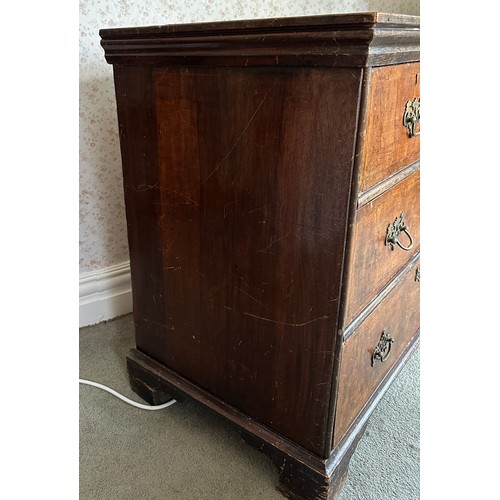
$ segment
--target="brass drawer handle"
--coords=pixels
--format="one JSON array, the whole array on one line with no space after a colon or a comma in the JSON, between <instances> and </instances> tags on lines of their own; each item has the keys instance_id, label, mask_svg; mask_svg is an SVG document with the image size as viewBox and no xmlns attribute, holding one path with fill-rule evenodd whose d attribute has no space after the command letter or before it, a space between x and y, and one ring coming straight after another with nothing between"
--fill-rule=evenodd
<instances>
[{"instance_id":1,"label":"brass drawer handle","mask_svg":"<svg viewBox=\"0 0 500 500\"><path fill-rule=\"evenodd\" d=\"M396 243L402 250L408 251L413 248L414 243L412 237L406 224L404 220L404 213L402 212L399 217L396 218L394 222L388 225L386 237L385 242L385 246L391 245L391 250L394 250ZM400 233L405 233L409 240L408 246L404 246L399 240Z\"/></svg>"},{"instance_id":2,"label":"brass drawer handle","mask_svg":"<svg viewBox=\"0 0 500 500\"><path fill-rule=\"evenodd\" d=\"M394 341L390 335L384 331L372 355L371 362L372 368L376 361L384 362L387 358L391 350L391 346Z\"/></svg>"},{"instance_id":3,"label":"brass drawer handle","mask_svg":"<svg viewBox=\"0 0 500 500\"><path fill-rule=\"evenodd\" d=\"M415 137L420 135L420 129L417 133L416 128L418 123L420 119L420 97L406 102L405 109L403 117L403 124L407 129L409 137Z\"/></svg>"}]
</instances>

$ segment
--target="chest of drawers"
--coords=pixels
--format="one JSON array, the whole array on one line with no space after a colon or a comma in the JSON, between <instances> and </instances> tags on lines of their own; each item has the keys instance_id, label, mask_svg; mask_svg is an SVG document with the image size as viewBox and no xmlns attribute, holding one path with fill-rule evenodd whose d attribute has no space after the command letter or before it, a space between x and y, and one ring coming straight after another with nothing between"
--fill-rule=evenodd
<instances>
[{"instance_id":1,"label":"chest of drawers","mask_svg":"<svg viewBox=\"0 0 500 500\"><path fill-rule=\"evenodd\" d=\"M289 498L334 499L346 478L348 462L376 404L419 341L419 18L410 16L370 13L101 30L101 43L114 70L131 264L136 345L126 359L133 389L152 404L190 396L238 425L247 441L271 457L280 470L278 489Z\"/></svg>"}]
</instances>

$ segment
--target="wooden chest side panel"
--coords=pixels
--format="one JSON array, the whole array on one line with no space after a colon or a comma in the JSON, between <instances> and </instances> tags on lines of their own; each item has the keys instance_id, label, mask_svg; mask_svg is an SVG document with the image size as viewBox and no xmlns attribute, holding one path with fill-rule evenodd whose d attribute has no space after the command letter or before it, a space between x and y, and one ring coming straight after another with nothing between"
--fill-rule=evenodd
<instances>
[{"instance_id":1,"label":"wooden chest side panel","mask_svg":"<svg viewBox=\"0 0 500 500\"><path fill-rule=\"evenodd\" d=\"M161 300L164 295L164 285L161 279L163 235L158 223L160 216L160 182L157 158L156 123L156 111L154 89L154 75L151 67L126 67L114 64L114 74L123 174L123 178L132 283L134 321L136 332L140 332L144 348L150 351L165 340L162 333L151 319L160 324L165 324L165 309Z\"/></svg>"},{"instance_id":2,"label":"wooden chest side panel","mask_svg":"<svg viewBox=\"0 0 500 500\"><path fill-rule=\"evenodd\" d=\"M157 162L142 166L140 153L134 157L136 173L126 201L142 233L130 242L153 259L140 272L134 273L136 336L139 349L235 407L318 455L325 456L326 438L334 350L361 77L362 70L298 68L199 68L156 68L154 88L156 133L150 139L157 149ZM141 125L134 128L136 141L153 130ZM144 191L150 205L138 207L136 193Z\"/></svg>"}]
</instances>

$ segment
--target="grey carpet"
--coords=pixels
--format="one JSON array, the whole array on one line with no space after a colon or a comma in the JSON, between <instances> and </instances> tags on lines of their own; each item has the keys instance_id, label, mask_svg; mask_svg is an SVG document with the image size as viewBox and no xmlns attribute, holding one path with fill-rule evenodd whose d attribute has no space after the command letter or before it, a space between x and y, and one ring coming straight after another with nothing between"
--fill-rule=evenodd
<instances>
[{"instance_id":1,"label":"grey carpet","mask_svg":"<svg viewBox=\"0 0 500 500\"><path fill-rule=\"evenodd\" d=\"M208 499L221 500L284 499L274 488L278 473L271 461L244 443L235 428L217 415L194 402L186 402L158 411L146 411L132 407L100 389L80 385L80 499L155 500L203 500ZM417 500L419 496L419 354L417 350L389 389L374 413L351 461L348 482L339 500ZM137 401L143 401L129 388L124 357L129 348L134 345L132 315L80 330L80 377L102 383Z\"/></svg>"}]
</instances>

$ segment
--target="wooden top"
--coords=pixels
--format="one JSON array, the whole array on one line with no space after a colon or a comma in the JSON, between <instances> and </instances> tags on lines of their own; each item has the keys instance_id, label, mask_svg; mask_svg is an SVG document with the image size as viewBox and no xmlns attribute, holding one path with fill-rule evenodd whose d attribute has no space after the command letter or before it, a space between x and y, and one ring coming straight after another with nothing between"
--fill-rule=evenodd
<instances>
[{"instance_id":1,"label":"wooden top","mask_svg":"<svg viewBox=\"0 0 500 500\"><path fill-rule=\"evenodd\" d=\"M420 18L416 16L378 13L338 14L315 16L217 22L106 29L100 30L101 41L107 61L112 64L188 64L234 66L340 66L348 67L378 66L419 60L419 48Z\"/></svg>"}]
</instances>

